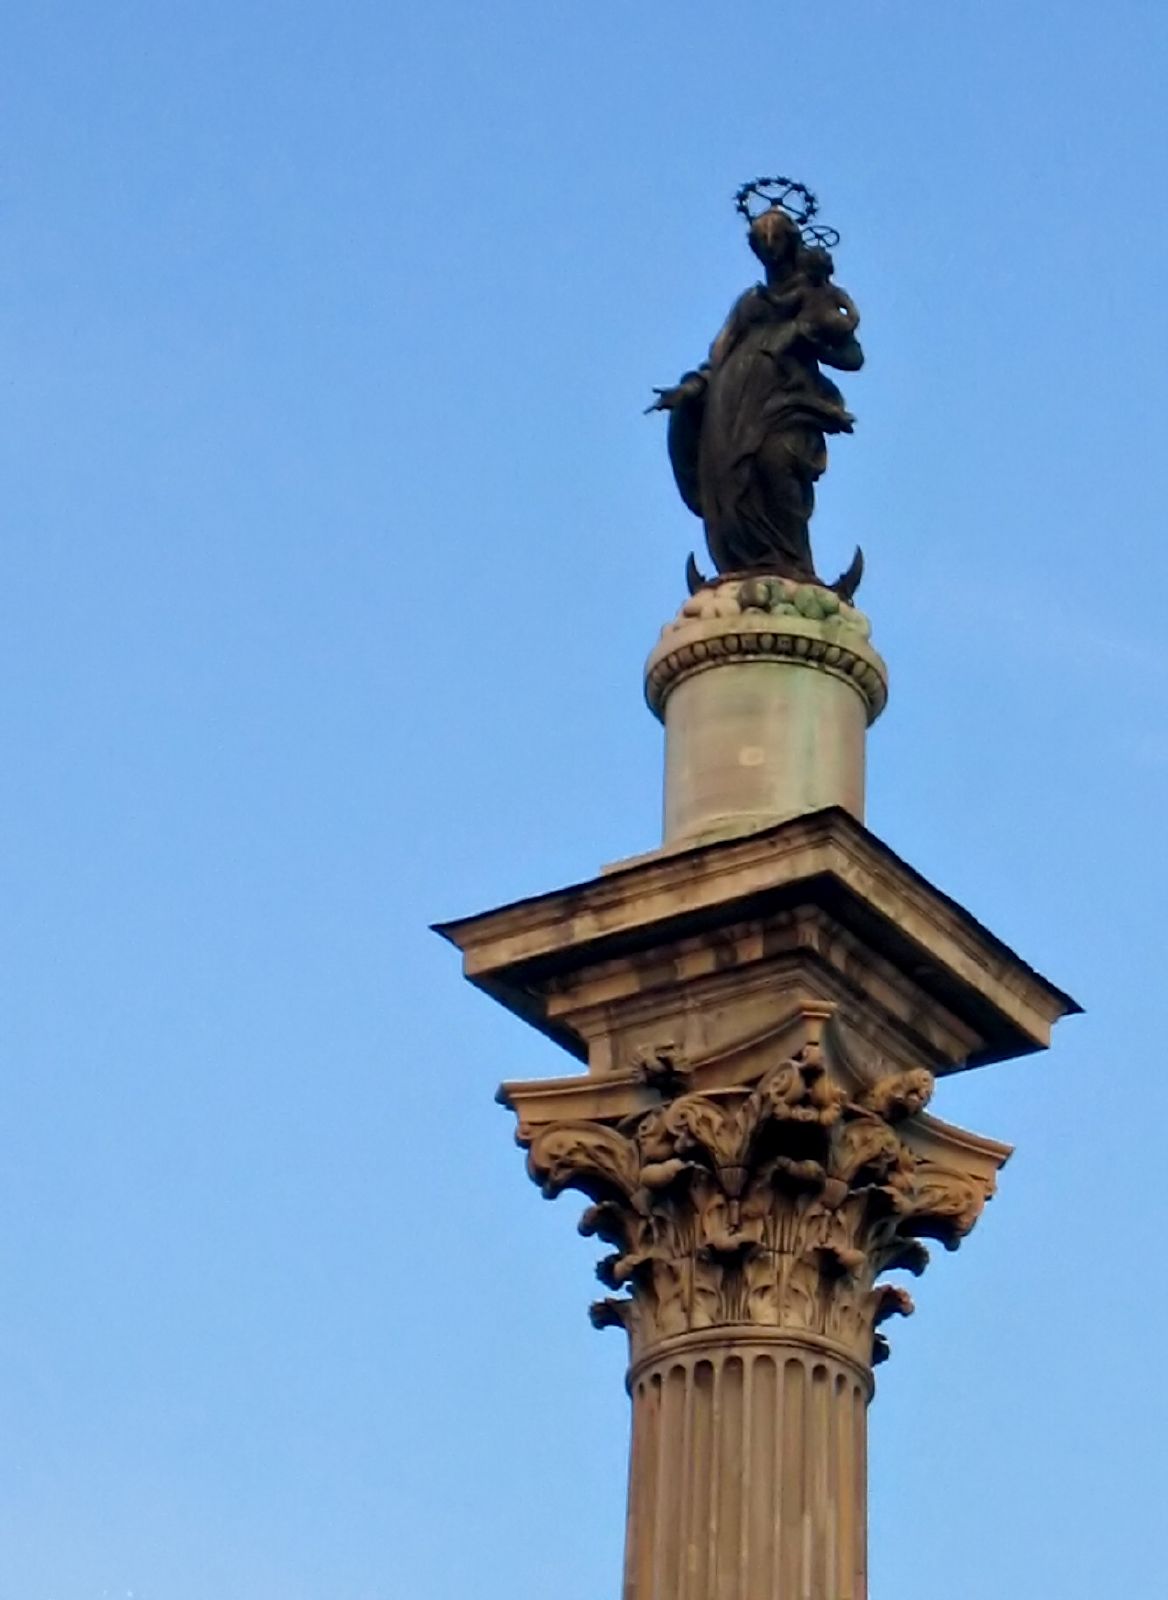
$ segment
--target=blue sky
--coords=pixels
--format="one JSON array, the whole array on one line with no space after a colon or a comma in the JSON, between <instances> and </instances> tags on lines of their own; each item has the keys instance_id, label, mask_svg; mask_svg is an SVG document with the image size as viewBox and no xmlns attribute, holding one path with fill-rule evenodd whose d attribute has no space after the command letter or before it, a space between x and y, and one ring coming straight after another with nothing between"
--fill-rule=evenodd
<instances>
[{"instance_id":1,"label":"blue sky","mask_svg":"<svg viewBox=\"0 0 1168 1600\"><path fill-rule=\"evenodd\" d=\"M836 447L813 532L824 571L868 552L863 600L892 673L892 703L870 742L872 828L1087 1006L1047 1056L947 1083L938 1110L1020 1147L979 1233L923 1280L873 1409L872 1590L907 1600L1160 1595L1165 1449L1161 1062L1168 731L1163 167L1168 18L1150 4L897 3L396 4L42 0L8 9L0 65L0 1331L0 1600L503 1600L553 1587L558 1600L618 1593L627 1423L620 1338L587 1327L595 1248L526 1182L495 1083L560 1070L553 1048L469 989L427 923L574 880L657 839L661 736L640 700L640 663L678 601L697 526L675 497L648 394L698 357L753 268L729 201L740 180L776 168L806 178L843 234L837 273L861 306L868 366L845 383L858 431Z\"/></svg>"}]
</instances>

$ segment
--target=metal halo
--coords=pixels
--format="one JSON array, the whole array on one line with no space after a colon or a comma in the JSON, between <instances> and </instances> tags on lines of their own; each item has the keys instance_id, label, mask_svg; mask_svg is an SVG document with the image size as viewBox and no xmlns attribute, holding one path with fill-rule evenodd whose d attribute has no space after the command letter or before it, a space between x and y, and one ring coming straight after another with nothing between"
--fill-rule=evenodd
<instances>
[{"instance_id":1,"label":"metal halo","mask_svg":"<svg viewBox=\"0 0 1168 1600\"><path fill-rule=\"evenodd\" d=\"M801 231L804 244L809 247L818 247L829 251L834 249L840 243L841 235L836 229L819 224L804 226Z\"/></svg>"},{"instance_id":2,"label":"metal halo","mask_svg":"<svg viewBox=\"0 0 1168 1600\"><path fill-rule=\"evenodd\" d=\"M742 185L735 194L735 208L748 222L752 222L767 209L781 208L802 230L818 212L818 201L810 189L800 182L780 176L768 178L759 178ZM752 198L766 203L761 210L752 211L750 205Z\"/></svg>"}]
</instances>

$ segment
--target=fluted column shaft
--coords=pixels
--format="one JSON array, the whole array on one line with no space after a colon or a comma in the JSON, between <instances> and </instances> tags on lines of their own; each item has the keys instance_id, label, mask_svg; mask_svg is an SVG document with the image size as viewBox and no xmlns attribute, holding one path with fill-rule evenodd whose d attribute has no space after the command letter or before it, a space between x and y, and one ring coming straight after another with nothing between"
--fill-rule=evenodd
<instances>
[{"instance_id":1,"label":"fluted column shaft","mask_svg":"<svg viewBox=\"0 0 1168 1600\"><path fill-rule=\"evenodd\" d=\"M624 1600L867 1600L866 1481L867 1406L871 1395L871 1374L851 1359L822 1342L747 1329L716 1330L675 1340L649 1354L629 1373L633 1415Z\"/></svg>"}]
</instances>

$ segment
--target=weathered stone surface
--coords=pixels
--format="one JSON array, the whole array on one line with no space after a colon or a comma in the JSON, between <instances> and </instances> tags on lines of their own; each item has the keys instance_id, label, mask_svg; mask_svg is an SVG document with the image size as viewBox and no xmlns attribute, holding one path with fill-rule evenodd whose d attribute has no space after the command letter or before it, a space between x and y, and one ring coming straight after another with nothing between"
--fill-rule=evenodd
<instances>
[{"instance_id":1,"label":"weathered stone surface","mask_svg":"<svg viewBox=\"0 0 1168 1600\"><path fill-rule=\"evenodd\" d=\"M1010 1148L940 1121L926 1110L937 1075L1045 1047L1053 1022L1077 1007L837 806L740 838L654 854L579 885L442 927L474 981L587 1064L580 1075L502 1085L532 1177L549 1197L572 1187L590 1199L581 1228L611 1247L597 1269L610 1294L592 1308L595 1322L627 1329L633 1418L625 1600L865 1600L866 1409L886 1318L913 1309L905 1289L882 1275L924 1268L926 1238L954 1248L979 1218Z\"/></svg>"},{"instance_id":2,"label":"weathered stone surface","mask_svg":"<svg viewBox=\"0 0 1168 1600\"><path fill-rule=\"evenodd\" d=\"M853 687L864 702L867 723L875 720L887 701L888 669L870 645L871 629L866 615L827 587L764 574L724 578L702 587L685 602L677 616L666 624L646 666L646 699L659 716L672 689L687 676L737 657L775 657L818 668Z\"/></svg>"},{"instance_id":3,"label":"weathered stone surface","mask_svg":"<svg viewBox=\"0 0 1168 1600\"><path fill-rule=\"evenodd\" d=\"M925 1116L934 1077L921 1067L881 1075L848 1055L831 1008L805 1005L795 1030L805 1041L787 1056L775 1040L762 1075L731 1083L708 1063L688 1066L669 1043L642 1047L635 1068L643 1083L644 1108L622 1116L619 1095L592 1102L592 1117L559 1119L513 1084L504 1093L516 1107L530 1174L549 1198L573 1187L593 1199L580 1228L615 1247L597 1271L615 1294L593 1305L593 1322L628 1331L633 1421L625 1600L667 1600L681 1591L701 1600L751 1600L760 1593L825 1600L860 1600L866 1592L866 1407L872 1393L871 1367L887 1350L879 1325L913 1309L905 1288L879 1280L890 1269L920 1273L928 1260L922 1237L954 1247L976 1222L1010 1150Z\"/></svg>"},{"instance_id":4,"label":"weathered stone surface","mask_svg":"<svg viewBox=\"0 0 1168 1600\"><path fill-rule=\"evenodd\" d=\"M746 1049L745 1040L770 1038L804 999L838 1006L842 1020L886 1058L944 1073L1045 1049L1054 1020L1076 1008L1072 1000L839 808L797 818L749 836L642 857L583 883L438 927L463 953L466 976L602 1075L629 1073L635 1049L646 1042L673 1038L685 1060L695 1061Z\"/></svg>"},{"instance_id":5,"label":"weathered stone surface","mask_svg":"<svg viewBox=\"0 0 1168 1600\"><path fill-rule=\"evenodd\" d=\"M865 730L887 703L887 670L869 642L870 628L862 613L822 586L761 575L723 580L699 589L665 628L645 667L645 694L652 709L665 722L664 839L666 846L747 833L826 806L840 805L859 820L864 820Z\"/></svg>"},{"instance_id":6,"label":"weathered stone surface","mask_svg":"<svg viewBox=\"0 0 1168 1600\"><path fill-rule=\"evenodd\" d=\"M867 1593L866 1487L869 1374L814 1342L789 1340L760 1329L754 1332L719 1330L693 1336L631 1372L632 1438L624 1597L631 1600L863 1600Z\"/></svg>"},{"instance_id":7,"label":"weathered stone surface","mask_svg":"<svg viewBox=\"0 0 1168 1600\"><path fill-rule=\"evenodd\" d=\"M603 1283L629 1293L599 1302L593 1313L598 1325L620 1324L629 1330L634 1365L674 1337L717 1327L748 1325L814 1337L864 1366L884 1353L875 1329L887 1316L912 1309L904 1290L876 1284L882 1272L899 1267L919 1274L928 1258L918 1240L931 1236L953 1248L976 1222L1008 1149L977 1140L977 1159L947 1137L941 1124L919 1116L933 1092L933 1076L919 1067L865 1082L850 1069L821 1012L822 1030L793 1056L777 1060L755 1083L656 1091L657 1103L634 1115L535 1123L522 1118L518 1138L529 1147L528 1170L548 1198L574 1187L593 1198L580 1229L618 1248L599 1267Z\"/></svg>"}]
</instances>

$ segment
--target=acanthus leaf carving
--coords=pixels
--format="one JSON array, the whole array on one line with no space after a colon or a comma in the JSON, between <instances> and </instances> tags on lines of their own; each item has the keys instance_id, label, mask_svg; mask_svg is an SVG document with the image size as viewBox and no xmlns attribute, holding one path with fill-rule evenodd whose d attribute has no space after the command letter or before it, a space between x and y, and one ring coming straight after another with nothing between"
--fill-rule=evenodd
<instances>
[{"instance_id":1,"label":"acanthus leaf carving","mask_svg":"<svg viewBox=\"0 0 1168 1600\"><path fill-rule=\"evenodd\" d=\"M887 1122L896 1123L918 1114L928 1106L934 1092L935 1082L934 1075L925 1069L914 1069L905 1072L882 1077L857 1097L859 1104Z\"/></svg>"},{"instance_id":2,"label":"acanthus leaf carving","mask_svg":"<svg viewBox=\"0 0 1168 1600\"><path fill-rule=\"evenodd\" d=\"M529 1172L549 1198L573 1186L592 1200L580 1227L615 1247L597 1268L602 1282L625 1295L593 1307L593 1321L627 1328L635 1353L673 1335L700 1328L743 1323L803 1330L837 1341L865 1361L879 1359L885 1346L876 1325L913 1307L904 1290L875 1281L887 1270L922 1271L929 1257L918 1236L937 1238L951 1249L974 1224L989 1194L988 1184L915 1155L897 1130L925 1108L933 1087L932 1075L922 1070L887 1075L849 1092L832 1079L818 1050L810 1049L773 1067L753 1086L679 1092L613 1126L599 1121L553 1123L529 1138Z\"/></svg>"},{"instance_id":3,"label":"acanthus leaf carving","mask_svg":"<svg viewBox=\"0 0 1168 1600\"><path fill-rule=\"evenodd\" d=\"M963 1174L956 1173L931 1161L919 1161L914 1175L912 1213L906 1232L914 1236L934 1238L952 1251L972 1229L989 1197L989 1187L979 1185Z\"/></svg>"}]
</instances>

